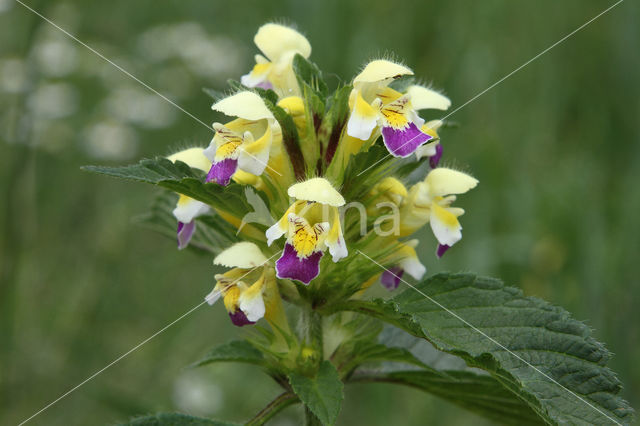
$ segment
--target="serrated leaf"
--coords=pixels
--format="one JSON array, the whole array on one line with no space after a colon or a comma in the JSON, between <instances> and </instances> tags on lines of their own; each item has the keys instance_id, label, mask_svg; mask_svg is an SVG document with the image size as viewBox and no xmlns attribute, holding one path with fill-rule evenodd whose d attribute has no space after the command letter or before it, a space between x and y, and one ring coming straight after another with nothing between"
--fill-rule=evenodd
<instances>
[{"instance_id":1,"label":"serrated leaf","mask_svg":"<svg viewBox=\"0 0 640 426\"><path fill-rule=\"evenodd\" d=\"M201 176L202 174L191 168L186 164L180 161L173 162L165 158L158 157L154 159L143 159L137 164L118 167L94 166L86 166L82 167L83 170L119 178L155 184L165 180L178 180L184 178L196 178Z\"/></svg>"},{"instance_id":2,"label":"serrated leaf","mask_svg":"<svg viewBox=\"0 0 640 426\"><path fill-rule=\"evenodd\" d=\"M195 232L187 248L217 254L237 241L235 234L235 228L227 222L215 215L200 216L196 220L197 224ZM177 199L177 195L168 191L162 191L155 198L148 212L137 216L132 219L135 223L160 233L175 241L177 222L172 212L175 207Z\"/></svg>"},{"instance_id":3,"label":"serrated leaf","mask_svg":"<svg viewBox=\"0 0 640 426\"><path fill-rule=\"evenodd\" d=\"M414 365L425 369L432 370L431 368L418 359L409 351L403 348L387 346L379 343L370 342L370 343L358 345L355 349L354 356L350 361L340 368L347 373L358 366L366 364L382 362L384 361L389 362L408 364Z\"/></svg>"},{"instance_id":4,"label":"serrated leaf","mask_svg":"<svg viewBox=\"0 0 640 426\"><path fill-rule=\"evenodd\" d=\"M132 426L234 426L238 424L218 421L177 413L159 413L157 414L149 415L135 418L125 423L121 423L121 425Z\"/></svg>"},{"instance_id":5,"label":"serrated leaf","mask_svg":"<svg viewBox=\"0 0 640 426\"><path fill-rule=\"evenodd\" d=\"M503 386L499 381L488 375L481 375L468 371L455 371L437 372L426 370L410 370L412 371L374 372L361 372L354 375L352 382L384 382L409 386L422 390L502 424L525 425L541 425L545 423L527 404Z\"/></svg>"},{"instance_id":6,"label":"serrated leaf","mask_svg":"<svg viewBox=\"0 0 640 426\"><path fill-rule=\"evenodd\" d=\"M407 350L422 363L437 371L453 370L458 371L472 371L477 373L486 374L486 372L472 367L467 366L464 360L456 356L436 349L430 342L425 339L416 337L399 328L386 324L383 330L378 337L378 342L386 345L392 347L402 348ZM399 370L399 366L385 365L385 371L390 371Z\"/></svg>"},{"instance_id":7,"label":"serrated leaf","mask_svg":"<svg viewBox=\"0 0 640 426\"><path fill-rule=\"evenodd\" d=\"M192 365L194 367L202 366L217 362L239 362L257 365L264 365L265 360L262 352L245 340L237 340L226 343L215 348L206 354L203 358Z\"/></svg>"},{"instance_id":8,"label":"serrated leaf","mask_svg":"<svg viewBox=\"0 0 640 426\"><path fill-rule=\"evenodd\" d=\"M219 215L206 215L196 218L197 226L196 234L194 236L196 242L211 248L213 253L218 253L239 241L236 228L218 216Z\"/></svg>"},{"instance_id":9,"label":"serrated leaf","mask_svg":"<svg viewBox=\"0 0 640 426\"><path fill-rule=\"evenodd\" d=\"M519 289L504 286L500 280L468 274L439 274L422 282L414 287L419 291L408 289L389 301L355 302L353 310L375 316L428 340L439 350L448 352L463 358L469 365L487 371L504 386L523 400L545 421L552 424L569 423L630 423L634 412L619 395L621 384L612 371L605 366L610 355L603 345L590 337L590 331L584 324L571 318L566 311L536 298L524 297Z\"/></svg>"},{"instance_id":10,"label":"serrated leaf","mask_svg":"<svg viewBox=\"0 0 640 426\"><path fill-rule=\"evenodd\" d=\"M406 349L397 347L391 347L381 344L372 344L362 347L358 355L359 361L363 363L368 362L386 361L407 363L426 368L430 368L414 356L411 352Z\"/></svg>"},{"instance_id":11,"label":"serrated leaf","mask_svg":"<svg viewBox=\"0 0 640 426\"><path fill-rule=\"evenodd\" d=\"M289 381L293 390L300 399L318 418L322 423L330 425L334 424L340 411L343 398L343 384L339 377L338 373L334 366L328 361L322 361L316 378L310 378L300 374L293 372L289 374Z\"/></svg>"},{"instance_id":12,"label":"serrated leaf","mask_svg":"<svg viewBox=\"0 0 640 426\"><path fill-rule=\"evenodd\" d=\"M203 172L192 168L180 161L173 162L165 158L159 157L154 159L144 159L137 164L120 167L88 166L83 167L83 170L119 178L153 184L185 195L225 211L239 219L253 210L245 198L243 186L235 183L226 186L222 186L215 183L204 183Z\"/></svg>"}]
</instances>

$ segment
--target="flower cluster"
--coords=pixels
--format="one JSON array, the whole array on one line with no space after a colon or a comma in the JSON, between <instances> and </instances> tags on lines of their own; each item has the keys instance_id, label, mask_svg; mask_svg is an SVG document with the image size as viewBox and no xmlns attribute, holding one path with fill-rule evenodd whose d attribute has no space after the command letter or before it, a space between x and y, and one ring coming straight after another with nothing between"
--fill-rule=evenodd
<instances>
[{"instance_id":1,"label":"flower cluster","mask_svg":"<svg viewBox=\"0 0 640 426\"><path fill-rule=\"evenodd\" d=\"M289 330L281 299L314 298L316 304L363 295L363 290L378 280L389 290L397 287L404 273L420 280L426 271L416 252L417 240L409 237L429 223L437 242L437 257L462 238L459 218L465 211L453 205L457 196L477 186L477 180L463 172L439 166L443 151L439 134L444 123L440 120L427 121L418 114L425 110L448 110L451 101L439 92L416 83L408 66L384 59L371 60L351 82L339 85L331 95L317 67L308 60L312 49L307 39L293 28L269 23L260 28L254 40L263 55L257 55L254 68L232 85L234 93L215 102L212 109L231 118L230 122L213 124L214 135L208 147L193 147L167 157L201 171L206 184L226 188L240 186L266 204L266 218L250 222L220 205L212 206L180 194L173 214L178 222L178 248L185 248L196 231L197 218L206 215L239 228L236 243L216 256L213 263L230 269L215 276L215 288L205 299L211 304L221 298L234 325L253 324L263 317L278 331ZM376 262L357 261L359 251ZM382 273L377 263L388 269Z\"/></svg>"}]
</instances>

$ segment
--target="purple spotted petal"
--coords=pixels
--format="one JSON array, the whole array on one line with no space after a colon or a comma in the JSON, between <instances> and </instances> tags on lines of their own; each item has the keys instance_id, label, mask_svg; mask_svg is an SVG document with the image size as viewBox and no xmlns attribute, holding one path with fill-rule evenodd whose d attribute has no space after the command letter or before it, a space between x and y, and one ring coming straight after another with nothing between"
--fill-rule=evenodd
<instances>
[{"instance_id":1,"label":"purple spotted petal","mask_svg":"<svg viewBox=\"0 0 640 426\"><path fill-rule=\"evenodd\" d=\"M276 263L276 269L278 278L288 278L300 281L307 284L319 274L319 262L323 255L320 251L313 253L305 259L300 259L292 245L287 243L285 246L283 253Z\"/></svg>"},{"instance_id":2,"label":"purple spotted petal","mask_svg":"<svg viewBox=\"0 0 640 426\"><path fill-rule=\"evenodd\" d=\"M392 155L398 157L406 157L414 153L419 146L432 139L432 136L426 134L419 130L417 126L413 123L409 123L408 127L402 130L398 130L387 126L383 127L382 132L384 143L387 148Z\"/></svg>"},{"instance_id":3,"label":"purple spotted petal","mask_svg":"<svg viewBox=\"0 0 640 426\"><path fill-rule=\"evenodd\" d=\"M435 155L434 155L429 158L429 163L431 168L433 169L437 167L441 158L443 154L443 150L442 146L439 142L435 147L436 151Z\"/></svg>"},{"instance_id":4,"label":"purple spotted petal","mask_svg":"<svg viewBox=\"0 0 640 426\"><path fill-rule=\"evenodd\" d=\"M384 271L380 279L381 283L387 290L391 291L395 290L398 286L401 280L402 274L403 276L404 270L400 267L396 266Z\"/></svg>"},{"instance_id":5,"label":"purple spotted petal","mask_svg":"<svg viewBox=\"0 0 640 426\"><path fill-rule=\"evenodd\" d=\"M255 324L255 322L250 321L247 317L242 310L238 309L233 313L229 313L229 316L233 324L240 327L246 325Z\"/></svg>"},{"instance_id":6,"label":"purple spotted petal","mask_svg":"<svg viewBox=\"0 0 640 426\"><path fill-rule=\"evenodd\" d=\"M221 161L213 163L207 175L205 182L215 182L221 185L225 186L229 184L231 177L235 172L237 168L238 164L238 159L233 159L228 158Z\"/></svg>"},{"instance_id":7,"label":"purple spotted petal","mask_svg":"<svg viewBox=\"0 0 640 426\"><path fill-rule=\"evenodd\" d=\"M188 223L178 222L177 235L178 249L183 249L188 246L196 227L195 220Z\"/></svg>"},{"instance_id":8,"label":"purple spotted petal","mask_svg":"<svg viewBox=\"0 0 640 426\"><path fill-rule=\"evenodd\" d=\"M439 244L437 250L436 254L438 258L441 258L450 247L450 246L443 244Z\"/></svg>"}]
</instances>

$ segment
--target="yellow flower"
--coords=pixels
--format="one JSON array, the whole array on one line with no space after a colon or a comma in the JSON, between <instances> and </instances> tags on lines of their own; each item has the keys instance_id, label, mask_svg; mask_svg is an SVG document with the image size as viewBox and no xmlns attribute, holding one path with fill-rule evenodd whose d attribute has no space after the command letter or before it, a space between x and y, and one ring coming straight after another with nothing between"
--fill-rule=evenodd
<instances>
[{"instance_id":1,"label":"yellow flower","mask_svg":"<svg viewBox=\"0 0 640 426\"><path fill-rule=\"evenodd\" d=\"M225 124L214 123L213 127L216 131L213 139L204 154L212 163L206 181L213 181L222 185L227 185L238 169L257 176L261 175L268 165L272 145L280 144L281 136L280 127L262 99L257 94L247 91L243 91L222 100L213 105L213 109L238 118Z\"/></svg>"},{"instance_id":2,"label":"yellow flower","mask_svg":"<svg viewBox=\"0 0 640 426\"><path fill-rule=\"evenodd\" d=\"M341 194L324 178L315 178L292 185L288 190L288 195L296 200L285 213L282 218L266 231L268 246L285 234L287 239L282 256L276 263L277 277L282 278L291 278L307 284L319 274L319 263L325 249L328 248L334 262L346 257L348 253L341 229L338 207L344 205L345 201Z\"/></svg>"},{"instance_id":3,"label":"yellow flower","mask_svg":"<svg viewBox=\"0 0 640 426\"><path fill-rule=\"evenodd\" d=\"M402 76L414 75L410 69L400 64L385 60L375 60L366 65L361 73L354 78L353 83L354 88L350 96L350 103L351 113L347 126L347 135L365 141L377 137L378 133L373 132L377 127L381 128L384 144L392 155L398 157L406 157L415 152L417 148L433 139L433 135L421 129L425 122L419 117L416 111L424 109L436 109L447 110L451 102L444 96L433 90L417 85L410 86L405 94L388 87L393 80Z\"/></svg>"},{"instance_id":4,"label":"yellow flower","mask_svg":"<svg viewBox=\"0 0 640 426\"><path fill-rule=\"evenodd\" d=\"M446 168L436 168L431 171L423 181L416 184L410 189L407 198L400 209L401 221L400 236L409 235L427 223L430 223L432 230L440 245L438 254L442 255L446 250L462 238L461 232L462 228L457 218L465 213L463 209L450 206L456 199L455 194L462 194L467 192L479 183L476 179L462 172Z\"/></svg>"},{"instance_id":5,"label":"yellow flower","mask_svg":"<svg viewBox=\"0 0 640 426\"><path fill-rule=\"evenodd\" d=\"M408 196L408 192L404 184L394 177L386 177L376 184L371 190L368 196L368 203L367 210L368 214L375 216L386 206L394 205L398 207L402 204L403 200Z\"/></svg>"},{"instance_id":6,"label":"yellow flower","mask_svg":"<svg viewBox=\"0 0 640 426\"><path fill-rule=\"evenodd\" d=\"M187 196L180 194L176 207L173 211L174 216L178 222L177 235L178 249L183 249L187 247L196 229L195 218L209 212L209 206L201 202ZM175 153L167 158L172 162L179 161L183 162L193 168L196 168L207 172L211 166L211 163L205 155L203 149L198 147L194 147Z\"/></svg>"},{"instance_id":7,"label":"yellow flower","mask_svg":"<svg viewBox=\"0 0 640 426\"><path fill-rule=\"evenodd\" d=\"M415 249L419 242L417 238L403 243L399 242L398 248L393 255L393 266L383 272L380 279L382 285L389 290L395 290L398 286L402 277L405 272L417 280L421 279L426 271L426 267L420 262Z\"/></svg>"},{"instance_id":8,"label":"yellow flower","mask_svg":"<svg viewBox=\"0 0 640 426\"><path fill-rule=\"evenodd\" d=\"M221 252L214 260L214 264L232 268L223 274L215 275L216 284L212 292L204 298L211 306L221 297L233 324L237 326L252 324L265 316L268 320L276 318L280 320L285 317L279 312L282 308L273 268L267 264L267 259L255 244L247 242L240 242ZM283 324L279 324L281 328L286 326Z\"/></svg>"},{"instance_id":9,"label":"yellow flower","mask_svg":"<svg viewBox=\"0 0 640 426\"><path fill-rule=\"evenodd\" d=\"M265 89L273 89L282 97L301 94L292 65L294 55L299 54L307 59L311 53L311 46L305 37L290 27L272 23L261 26L254 38L254 42L264 55L255 55L256 64L250 73L242 76L241 83L248 87L257 87Z\"/></svg>"}]
</instances>

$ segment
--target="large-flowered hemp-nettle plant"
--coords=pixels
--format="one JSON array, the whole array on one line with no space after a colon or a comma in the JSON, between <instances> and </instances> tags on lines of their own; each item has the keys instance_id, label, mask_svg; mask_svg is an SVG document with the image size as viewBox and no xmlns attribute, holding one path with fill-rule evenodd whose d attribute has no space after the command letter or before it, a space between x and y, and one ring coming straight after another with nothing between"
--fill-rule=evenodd
<instances>
[{"instance_id":1,"label":"large-flowered hemp-nettle plant","mask_svg":"<svg viewBox=\"0 0 640 426\"><path fill-rule=\"evenodd\" d=\"M232 324L252 330L245 337L212 349L196 366L233 361L258 365L282 387L282 393L247 423L262 424L290 404L303 403L307 424L334 424L341 408L345 383L387 382L415 387L504 424L630 423L633 410L618 395L622 385L606 365L610 353L590 335L590 330L562 309L503 285L499 280L466 273L436 275L425 279L426 268L417 255L418 241L410 237L423 227L430 227L436 240L420 243L438 258L462 238L456 197L475 188L479 182L467 173L441 166L443 121L422 119L423 110L447 110L451 102L440 93L415 82L411 68L385 59L372 60L348 83L341 83L331 94L319 68L308 60L312 49L305 37L289 27L268 23L258 30L254 40L261 52L251 72L230 83L232 92L228 97L206 89L215 100L213 109L231 118L226 123L213 123L214 136L209 145L191 148L122 168L87 167L94 172L149 183L165 189L142 221L175 238L176 221L178 247L212 252L213 261L221 270L205 298L209 304L227 311ZM135 424L220 424L213 421L180 414L160 414L131 421ZM404 281L404 291L371 301L366 290L378 282L392 293Z\"/></svg>"}]
</instances>

